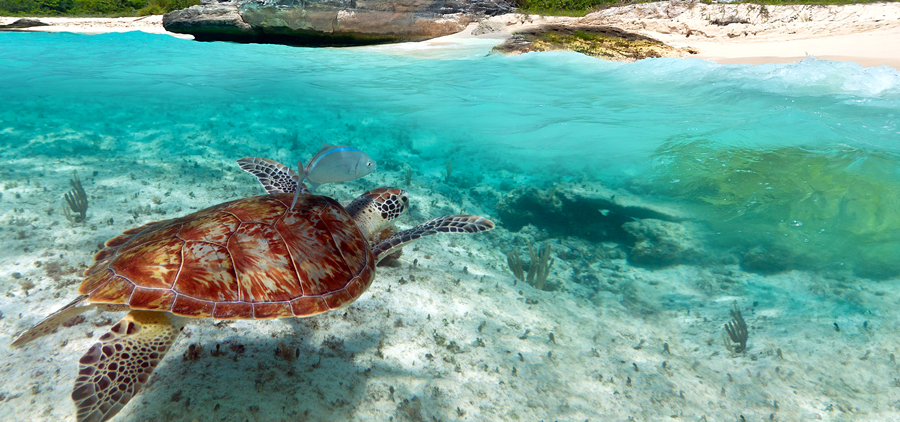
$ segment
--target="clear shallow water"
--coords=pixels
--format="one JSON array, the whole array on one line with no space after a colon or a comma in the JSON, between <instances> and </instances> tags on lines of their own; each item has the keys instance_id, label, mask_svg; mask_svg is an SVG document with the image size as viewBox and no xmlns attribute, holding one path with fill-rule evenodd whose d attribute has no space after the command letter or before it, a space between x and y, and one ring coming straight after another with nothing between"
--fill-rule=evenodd
<instances>
[{"instance_id":1,"label":"clear shallow water","mask_svg":"<svg viewBox=\"0 0 900 422\"><path fill-rule=\"evenodd\" d=\"M462 198L473 185L506 194L519 184L548 188L557 181L600 182L613 189L624 188L650 199L672 200L689 207L719 247L768 259L786 256L800 268L836 270L846 262L860 275L884 278L897 275L890 263L900 250L900 173L896 164L900 137L900 75L897 70L811 60L787 65L725 66L695 60L661 59L628 64L612 63L564 52L507 57L466 53L430 60L366 49L335 50L193 42L139 33L101 35L0 33L0 155L4 177L19 180L42 174L99 171L93 186L98 193L132 171L152 185L169 184L173 197L161 202L187 202L191 182L174 163L202 162L202 171L231 185L241 176L233 160L248 155L268 157L288 164L312 156L322 142L360 146L379 161L379 173L401 174L409 166L421 190L438 191L449 199ZM857 296L814 298L796 278L754 280L761 284L748 300L763 300L768 316L786 314L772 304L789 295L798 312L818 312L859 326L875 306ZM119 209L93 210L92 221L117 219L104 230L114 233L131 225L122 214L148 199L127 193ZM454 212L474 212L473 207L495 218L494 202L482 196L455 204ZM730 273L702 272L674 275L728 286ZM649 288L619 302L647 311ZM454 161L455 188L440 182L447 161ZM684 301L689 321L698 299L675 291L671 296ZM97 234L78 248L88 250L105 237ZM754 352L778 348L760 340L752 345ZM560 266L578 254L556 251ZM44 233L61 236L68 233L49 225ZM841 348L824 348L824 355L844 354ZM720 350L721 324L716 324L715 342ZM749 401L763 403L771 398L747 395ZM883 359L890 348L871 346ZM830 320L817 335L831 334ZM233 199L237 193L228 190L220 199ZM897 318L882 314L885 327ZM689 356L682 367L705 357ZM585 340L584 356L595 345ZM2 198L12 200L15 187ZM785 323L785 334L797 326ZM752 271L772 271L758 265ZM245 190L259 194L257 185Z\"/></svg>"},{"instance_id":2,"label":"clear shallow water","mask_svg":"<svg viewBox=\"0 0 900 422\"><path fill-rule=\"evenodd\" d=\"M664 140L684 137L711 139L716 145L753 147L779 145L816 146L843 143L881 150L897 149L900 74L887 67L865 69L853 64L810 60L793 65L725 66L694 60L659 59L629 64L611 63L569 53L528 54L520 57L468 56L459 60L424 60L363 50L316 50L263 45L199 44L169 37L137 33L94 36L8 33L0 37L0 59L6 144L17 146L50 128L114 135L122 144L131 141L117 133L127 121L131 133L182 125L204 125L226 143L240 136L273 146L285 146L285 141L274 134L299 130L303 145L317 145L319 141L366 143L376 138L397 145L401 154L411 150L427 157L445 155L457 149L520 165L527 172L568 173L588 165L601 177L645 170L646 160ZM51 147L40 153L54 154Z\"/></svg>"},{"instance_id":3,"label":"clear shallow water","mask_svg":"<svg viewBox=\"0 0 900 422\"><path fill-rule=\"evenodd\" d=\"M410 166L417 173L440 175L448 161L455 161L455 173L472 184L482 180L498 185L504 180L541 186L563 180L601 180L614 188L629 182L643 184L647 194L669 196L694 205L699 194L691 183L671 184L715 173L726 184L730 172L757 172L762 188L781 189L761 184L791 177L762 168L747 169L722 157L760 152L795 147L811 150L810 156L836 157L819 176L826 178L851 174L882 183L861 196L891 196L900 179L892 166L861 166L868 158L895 155L900 147L900 72L889 67L863 68L855 64L810 60L797 63L754 66L724 66L697 60L657 59L623 65L568 53L529 54L513 57L450 50L441 61L383 52L385 47L365 49L303 49L269 45L205 44L141 33L100 35L0 33L0 143L8 160L30 160L39 157L142 155L216 158L225 165L244 155L262 155L290 164L313 155L321 142L359 145L393 171ZM726 220L713 230L741 235L749 222L733 218L737 210L706 207L699 213L715 221ZM760 214L754 224L773 225L796 220L812 223L787 211ZM685 164L717 150L723 154L706 161L716 164L689 169ZM877 247L900 253L900 239L890 234ZM745 191L729 199L753 206L753 194ZM780 201L803 201L803 191ZM819 211L822 219L857 217L839 217ZM810 181L822 191L825 180Z\"/></svg>"}]
</instances>

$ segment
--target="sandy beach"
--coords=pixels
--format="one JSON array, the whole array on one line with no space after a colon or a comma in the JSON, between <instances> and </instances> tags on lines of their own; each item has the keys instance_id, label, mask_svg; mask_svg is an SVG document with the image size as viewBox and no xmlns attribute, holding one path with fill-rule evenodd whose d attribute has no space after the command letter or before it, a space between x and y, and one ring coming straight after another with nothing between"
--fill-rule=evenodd
<instances>
[{"instance_id":1,"label":"sandy beach","mask_svg":"<svg viewBox=\"0 0 900 422\"><path fill-rule=\"evenodd\" d=\"M581 18L512 14L492 17L482 22L473 24L458 34L418 43L417 50L434 46L442 46L494 40L498 43L517 31L545 24L558 24L611 26L653 37L674 47L690 47L699 54L689 56L725 64L789 63L812 57L819 59L856 62L864 66L889 66L900 69L900 3L880 3L864 5L820 6L813 5L765 6L746 4L709 4L674 2L658 2L603 9ZM24 29L28 31L73 32L92 34L138 30L151 33L163 33L182 38L192 39L190 35L176 34L164 30L161 15L134 18L37 18L48 25ZM474 36L471 32L480 26L494 30ZM9 24L19 18L0 17L0 24Z\"/></svg>"},{"instance_id":2,"label":"sandy beach","mask_svg":"<svg viewBox=\"0 0 900 422\"><path fill-rule=\"evenodd\" d=\"M766 6L747 4L705 4L672 2L643 4L603 10L590 14L578 22L584 24L604 24L649 35L674 47L692 47L700 52L694 57L724 63L741 63L750 64L791 62L801 60L809 56L824 60L851 61L867 66L886 65L900 69L900 3L882 3L863 5L823 6L812 5Z\"/></svg>"},{"instance_id":3,"label":"sandy beach","mask_svg":"<svg viewBox=\"0 0 900 422\"><path fill-rule=\"evenodd\" d=\"M57 32L68 32L88 34L96 34L135 31L151 33L164 34L186 39L193 39L191 35L178 34L166 31L162 24L162 15L150 15L152 16L113 18L84 18L52 17L30 18L38 20L48 25L26 28L14 29L18 31ZM22 18L14 17L0 17L0 25L8 25Z\"/></svg>"}]
</instances>

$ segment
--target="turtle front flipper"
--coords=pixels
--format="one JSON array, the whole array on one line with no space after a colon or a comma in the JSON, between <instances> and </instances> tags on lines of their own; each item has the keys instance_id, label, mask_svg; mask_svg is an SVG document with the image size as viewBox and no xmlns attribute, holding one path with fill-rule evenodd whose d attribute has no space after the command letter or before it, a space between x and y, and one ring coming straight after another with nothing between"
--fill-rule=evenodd
<instances>
[{"instance_id":1,"label":"turtle front flipper","mask_svg":"<svg viewBox=\"0 0 900 422\"><path fill-rule=\"evenodd\" d=\"M395 234L385 239L373 247L373 253L375 257L376 263L397 249L411 242L423 237L439 233L476 233L490 230L494 228L494 223L486 218L472 215L449 215L430 220L415 227Z\"/></svg>"},{"instance_id":2,"label":"turtle front flipper","mask_svg":"<svg viewBox=\"0 0 900 422\"><path fill-rule=\"evenodd\" d=\"M72 395L76 408L76 421L81 422L107 421L122 409L140 390L180 333L184 323L183 319L168 313L133 310L117 323L95 343L79 361L79 372Z\"/></svg>"},{"instance_id":3,"label":"turtle front flipper","mask_svg":"<svg viewBox=\"0 0 900 422\"><path fill-rule=\"evenodd\" d=\"M256 176L258 180L269 194L284 193L294 193L297 189L299 177L298 174L286 166L273 160L257 157L245 157L237 161L241 169ZM301 188L299 193L310 194L309 190L303 185L301 180L300 184Z\"/></svg>"},{"instance_id":4,"label":"turtle front flipper","mask_svg":"<svg viewBox=\"0 0 900 422\"><path fill-rule=\"evenodd\" d=\"M87 295L81 295L62 308L51 314L36 324L19 335L10 345L16 347L22 346L36 339L52 332L63 323L86 311L94 308L94 306L87 303Z\"/></svg>"}]
</instances>

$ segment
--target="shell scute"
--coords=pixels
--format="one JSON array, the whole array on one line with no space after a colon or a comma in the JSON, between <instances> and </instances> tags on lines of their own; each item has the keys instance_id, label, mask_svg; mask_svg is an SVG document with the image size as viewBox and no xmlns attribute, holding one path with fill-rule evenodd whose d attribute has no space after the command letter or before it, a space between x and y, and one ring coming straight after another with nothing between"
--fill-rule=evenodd
<instances>
[{"instance_id":1,"label":"shell scute","mask_svg":"<svg viewBox=\"0 0 900 422\"><path fill-rule=\"evenodd\" d=\"M342 258L333 253L335 246L332 237L320 230L328 228L314 215L300 215L296 213L289 213L283 220L276 224L276 228L282 236L289 251L289 255L302 283L300 296L318 296L342 288L344 283L354 276L349 272Z\"/></svg>"},{"instance_id":2,"label":"shell scute","mask_svg":"<svg viewBox=\"0 0 900 422\"><path fill-rule=\"evenodd\" d=\"M372 266L366 266L360 274L347 285L346 290L350 295L352 299L350 300L354 300L363 294L367 289L370 284L370 282L374 277L374 271Z\"/></svg>"},{"instance_id":3,"label":"shell scute","mask_svg":"<svg viewBox=\"0 0 900 422\"><path fill-rule=\"evenodd\" d=\"M177 295L173 290L167 289L152 289L140 287L136 287L132 294L128 304L133 309L154 310L169 311L172 307Z\"/></svg>"},{"instance_id":4,"label":"shell scute","mask_svg":"<svg viewBox=\"0 0 900 422\"><path fill-rule=\"evenodd\" d=\"M255 319L268 319L288 317L292 317L293 315L290 302L276 302L274 303L253 303L254 315Z\"/></svg>"},{"instance_id":5,"label":"shell scute","mask_svg":"<svg viewBox=\"0 0 900 422\"><path fill-rule=\"evenodd\" d=\"M157 288L171 288L181 266L181 248L184 242L178 238L169 237L142 244L138 247L120 251L114 260L109 264L109 268L113 270L116 274L125 277L140 287Z\"/></svg>"},{"instance_id":6,"label":"shell scute","mask_svg":"<svg viewBox=\"0 0 900 422\"><path fill-rule=\"evenodd\" d=\"M179 294L172 305L171 312L177 315L202 318L200 317L208 317L212 316L214 306L214 302L199 300Z\"/></svg>"},{"instance_id":7,"label":"shell scute","mask_svg":"<svg viewBox=\"0 0 900 422\"><path fill-rule=\"evenodd\" d=\"M197 299L218 302L228 302L241 300L236 275L229 252L224 246L202 242L187 242L182 249L183 259L183 266L173 287L177 293L186 295Z\"/></svg>"},{"instance_id":8,"label":"shell scute","mask_svg":"<svg viewBox=\"0 0 900 422\"><path fill-rule=\"evenodd\" d=\"M253 304L242 302L222 302L220 303L216 303L213 318L218 319L254 319Z\"/></svg>"},{"instance_id":9,"label":"shell scute","mask_svg":"<svg viewBox=\"0 0 900 422\"><path fill-rule=\"evenodd\" d=\"M234 215L224 212L218 212L210 214L206 217L184 222L177 234L178 237L186 241L201 241L221 245L225 245L229 237L231 236L241 223Z\"/></svg>"},{"instance_id":10,"label":"shell scute","mask_svg":"<svg viewBox=\"0 0 900 422\"><path fill-rule=\"evenodd\" d=\"M145 250L149 248L153 248L152 244L162 241L166 241L174 238L181 227L181 219L166 221L145 225L143 229L137 234L133 236L120 246L119 250L119 254L134 249ZM150 246L144 246L150 244Z\"/></svg>"},{"instance_id":11,"label":"shell scute","mask_svg":"<svg viewBox=\"0 0 900 422\"><path fill-rule=\"evenodd\" d=\"M233 215L243 223L259 223L269 225L274 224L277 220L283 216L287 208L282 202L270 196L249 198L233 201L220 211L229 213Z\"/></svg>"},{"instance_id":12,"label":"shell scute","mask_svg":"<svg viewBox=\"0 0 900 422\"><path fill-rule=\"evenodd\" d=\"M105 283L90 293L90 298L99 302L121 304L126 303L135 286L132 282L120 276L112 277Z\"/></svg>"},{"instance_id":13,"label":"shell scute","mask_svg":"<svg viewBox=\"0 0 900 422\"><path fill-rule=\"evenodd\" d=\"M267 302L286 301L301 295L302 291L286 245L280 234L273 227L262 224L243 224L228 241L228 250L233 260L237 276L240 299L247 302Z\"/></svg>"},{"instance_id":14,"label":"shell scute","mask_svg":"<svg viewBox=\"0 0 900 422\"><path fill-rule=\"evenodd\" d=\"M350 302L352 297L350 293L345 289L331 293L323 297L329 309L337 309L346 304Z\"/></svg>"},{"instance_id":15,"label":"shell scute","mask_svg":"<svg viewBox=\"0 0 900 422\"><path fill-rule=\"evenodd\" d=\"M359 273L369 262L375 260L367 243L359 241L363 236L358 227L352 220L348 221L349 216L345 213L338 212L342 208L332 207L327 207L320 214L321 221L328 227L326 233L330 233L335 247L335 251L340 254L345 266L349 269L349 274L355 275Z\"/></svg>"},{"instance_id":16,"label":"shell scute","mask_svg":"<svg viewBox=\"0 0 900 422\"><path fill-rule=\"evenodd\" d=\"M319 297L302 297L291 301L291 307L294 315L300 317L310 316L329 311L330 309L323 298Z\"/></svg>"},{"instance_id":17,"label":"shell scute","mask_svg":"<svg viewBox=\"0 0 900 422\"><path fill-rule=\"evenodd\" d=\"M88 275L79 287L79 294L90 294L98 288L112 280L115 276L115 272L100 266L95 266L88 270L89 273L96 267L98 270Z\"/></svg>"}]
</instances>

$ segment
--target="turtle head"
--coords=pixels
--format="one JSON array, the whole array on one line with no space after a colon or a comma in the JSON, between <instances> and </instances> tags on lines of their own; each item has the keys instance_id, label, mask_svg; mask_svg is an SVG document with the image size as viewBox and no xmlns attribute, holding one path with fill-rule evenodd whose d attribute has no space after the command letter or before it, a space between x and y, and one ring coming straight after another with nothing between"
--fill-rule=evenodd
<instances>
[{"instance_id":1,"label":"turtle head","mask_svg":"<svg viewBox=\"0 0 900 422\"><path fill-rule=\"evenodd\" d=\"M346 209L362 232L365 237L371 242L375 236L388 227L409 209L409 199L406 191L398 188L382 187L366 192L347 205Z\"/></svg>"}]
</instances>

